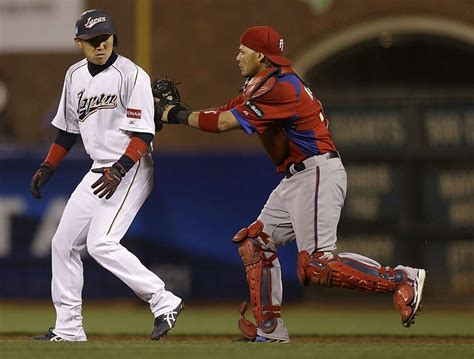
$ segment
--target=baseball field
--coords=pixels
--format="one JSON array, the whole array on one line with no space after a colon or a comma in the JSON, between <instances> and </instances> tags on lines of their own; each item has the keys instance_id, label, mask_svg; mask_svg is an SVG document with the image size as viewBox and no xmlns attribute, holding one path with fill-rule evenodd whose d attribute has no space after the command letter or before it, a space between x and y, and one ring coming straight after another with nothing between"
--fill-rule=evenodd
<instances>
[{"instance_id":1,"label":"baseball field","mask_svg":"<svg viewBox=\"0 0 474 359\"><path fill-rule=\"evenodd\" d=\"M247 358L422 358L427 359L444 358L474 358L474 312L471 307L451 309L425 308L412 328L406 329L400 325L397 312L391 308L384 309L370 307L360 311L356 306L351 308L325 307L319 305L287 306L283 314L291 335L291 344L263 344L238 342L239 335L236 323L238 316L236 306L188 303L176 326L167 337L158 342L148 340L153 322L145 304L133 303L103 304L97 303L84 305L84 322L89 341L84 343L55 343L30 341L29 336L46 333L48 326L54 326L54 311L50 303L0 303L0 358L103 358Z\"/></svg>"}]
</instances>

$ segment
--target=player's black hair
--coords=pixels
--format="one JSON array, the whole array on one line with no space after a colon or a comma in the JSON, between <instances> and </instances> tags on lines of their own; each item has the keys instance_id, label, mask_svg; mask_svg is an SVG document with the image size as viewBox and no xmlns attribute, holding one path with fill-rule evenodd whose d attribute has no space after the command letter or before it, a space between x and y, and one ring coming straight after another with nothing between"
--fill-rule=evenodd
<instances>
[{"instance_id":1,"label":"player's black hair","mask_svg":"<svg viewBox=\"0 0 474 359\"><path fill-rule=\"evenodd\" d=\"M115 33L115 35L113 35L113 40L114 40L113 44L114 48L118 47L118 37Z\"/></svg>"}]
</instances>

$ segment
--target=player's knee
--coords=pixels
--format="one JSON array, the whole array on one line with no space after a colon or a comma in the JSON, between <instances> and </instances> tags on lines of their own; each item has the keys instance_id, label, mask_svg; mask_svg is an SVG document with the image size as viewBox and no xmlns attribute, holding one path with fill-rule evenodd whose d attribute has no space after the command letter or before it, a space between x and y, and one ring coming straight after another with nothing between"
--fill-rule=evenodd
<instances>
[{"instance_id":1,"label":"player's knee","mask_svg":"<svg viewBox=\"0 0 474 359\"><path fill-rule=\"evenodd\" d=\"M52 256L58 258L60 258L69 257L71 252L75 250L72 248L69 242L65 240L65 238L54 236L51 243Z\"/></svg>"},{"instance_id":2,"label":"player's knee","mask_svg":"<svg viewBox=\"0 0 474 359\"><path fill-rule=\"evenodd\" d=\"M54 257L61 257L69 253L66 252L69 252L64 244L64 241L58 240L58 238L57 237L53 237L53 239L51 243L51 249L53 258Z\"/></svg>"},{"instance_id":3,"label":"player's knee","mask_svg":"<svg viewBox=\"0 0 474 359\"><path fill-rule=\"evenodd\" d=\"M95 243L88 243L87 248L89 255L97 261L100 262L101 259L104 258L111 253L111 243L104 241L98 241Z\"/></svg>"},{"instance_id":4,"label":"player's knee","mask_svg":"<svg viewBox=\"0 0 474 359\"><path fill-rule=\"evenodd\" d=\"M264 258L264 252L276 253L276 249L272 240L263 230L264 226L261 221L257 220L248 227L243 228L233 237L233 242L239 245L238 251L245 266L250 265L258 262Z\"/></svg>"},{"instance_id":5,"label":"player's knee","mask_svg":"<svg viewBox=\"0 0 474 359\"><path fill-rule=\"evenodd\" d=\"M331 279L331 268L328 264L328 262L333 256L331 252L315 252L311 255L306 251L301 251L298 255L298 265L297 270L300 283L304 286L308 286L311 284L329 286Z\"/></svg>"}]
</instances>

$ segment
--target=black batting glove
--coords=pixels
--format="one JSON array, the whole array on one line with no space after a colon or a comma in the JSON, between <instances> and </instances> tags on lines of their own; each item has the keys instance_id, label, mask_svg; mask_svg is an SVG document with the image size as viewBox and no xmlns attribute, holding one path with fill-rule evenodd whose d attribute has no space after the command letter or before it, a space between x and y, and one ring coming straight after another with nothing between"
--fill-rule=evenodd
<instances>
[{"instance_id":1,"label":"black batting glove","mask_svg":"<svg viewBox=\"0 0 474 359\"><path fill-rule=\"evenodd\" d=\"M95 189L94 194L98 195L100 199L104 197L109 200L115 192L123 177L125 176L126 172L122 165L118 163L114 163L111 167L104 167L90 170L95 173L102 173L102 175L97 181L92 184L91 188Z\"/></svg>"},{"instance_id":2,"label":"black batting glove","mask_svg":"<svg viewBox=\"0 0 474 359\"><path fill-rule=\"evenodd\" d=\"M39 189L46 184L46 183L50 178L54 172L54 168L50 165L47 163L42 163L39 168L35 173L33 176L31 181L30 190L32 194L36 199L40 199L41 197L41 193L40 195Z\"/></svg>"}]
</instances>

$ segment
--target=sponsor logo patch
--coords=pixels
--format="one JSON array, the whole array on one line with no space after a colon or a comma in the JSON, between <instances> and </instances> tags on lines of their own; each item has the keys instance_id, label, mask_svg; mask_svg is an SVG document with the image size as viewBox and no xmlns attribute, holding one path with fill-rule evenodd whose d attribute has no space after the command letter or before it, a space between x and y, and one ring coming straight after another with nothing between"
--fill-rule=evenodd
<instances>
[{"instance_id":1,"label":"sponsor logo patch","mask_svg":"<svg viewBox=\"0 0 474 359\"><path fill-rule=\"evenodd\" d=\"M141 119L141 111L142 110L138 109L127 108L127 116L128 118Z\"/></svg>"},{"instance_id":2,"label":"sponsor logo patch","mask_svg":"<svg viewBox=\"0 0 474 359\"><path fill-rule=\"evenodd\" d=\"M245 104L245 106L259 118L262 118L264 115L264 113L257 105L250 101L247 101Z\"/></svg>"}]
</instances>

